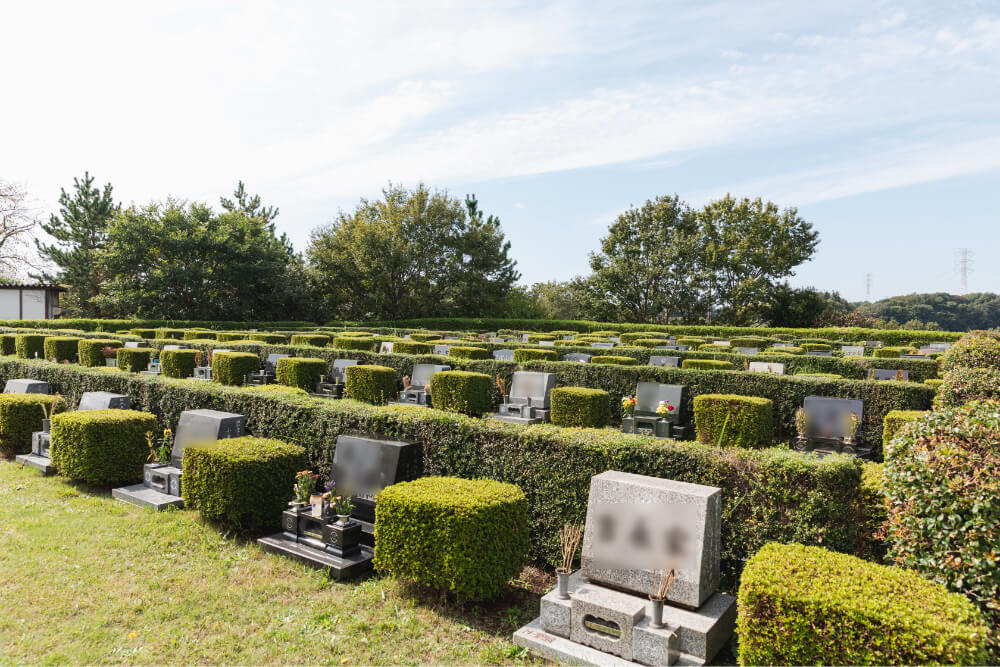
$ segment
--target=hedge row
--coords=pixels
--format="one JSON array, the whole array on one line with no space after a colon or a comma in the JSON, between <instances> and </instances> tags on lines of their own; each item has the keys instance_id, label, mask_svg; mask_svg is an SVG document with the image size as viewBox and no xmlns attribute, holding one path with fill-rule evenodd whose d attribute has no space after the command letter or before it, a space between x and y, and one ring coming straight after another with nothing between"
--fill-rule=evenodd
<instances>
[{"instance_id":1,"label":"hedge row","mask_svg":"<svg viewBox=\"0 0 1000 667\"><path fill-rule=\"evenodd\" d=\"M163 427L175 428L180 413L187 409L214 409L246 415L248 431L259 437L294 440L306 447L312 468L329 475L337 436L343 433L371 433L421 443L425 451L425 474L469 478L489 478L514 484L524 490L530 506L531 556L554 565L559 562L558 530L568 521L581 522L585 516L590 477L610 469L723 487L722 571L724 588L733 586L745 561L768 541L797 541L855 553L862 545L861 463L849 457L834 456L820 459L781 449L758 450L724 449L623 434L613 430L565 429L544 425L527 428L428 409L371 406L348 400L336 401L297 394L277 393L117 372L100 371L39 361L1 358L0 379L31 377L44 380L75 404L84 391L102 390L131 395L135 408L157 413ZM635 373L635 368L615 368L616 372Z\"/></svg>"}]
</instances>

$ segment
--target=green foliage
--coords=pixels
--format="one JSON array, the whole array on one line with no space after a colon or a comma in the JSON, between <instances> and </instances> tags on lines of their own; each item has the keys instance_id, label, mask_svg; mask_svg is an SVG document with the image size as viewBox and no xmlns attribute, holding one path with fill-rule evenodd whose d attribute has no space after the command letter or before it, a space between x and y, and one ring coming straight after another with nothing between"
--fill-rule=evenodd
<instances>
[{"instance_id":1,"label":"green foliage","mask_svg":"<svg viewBox=\"0 0 1000 667\"><path fill-rule=\"evenodd\" d=\"M186 332L182 329L166 328L156 328L154 339L183 339Z\"/></svg>"},{"instance_id":2,"label":"green foliage","mask_svg":"<svg viewBox=\"0 0 1000 667\"><path fill-rule=\"evenodd\" d=\"M453 370L437 372L432 376L430 384L433 406L437 409L477 416L490 412L493 406L494 380L490 375L465 371Z\"/></svg>"},{"instance_id":3,"label":"green foliage","mask_svg":"<svg viewBox=\"0 0 1000 667\"><path fill-rule=\"evenodd\" d=\"M773 403L770 399L737 395L703 394L694 398L694 417L698 441L707 444L751 448L771 447L774 439L774 424Z\"/></svg>"},{"instance_id":4,"label":"green foliage","mask_svg":"<svg viewBox=\"0 0 1000 667\"><path fill-rule=\"evenodd\" d=\"M183 332L182 339L186 341L197 340L215 340L217 336L216 332L201 330L192 330ZM283 342L282 340L277 342Z\"/></svg>"},{"instance_id":5,"label":"green foliage","mask_svg":"<svg viewBox=\"0 0 1000 667\"><path fill-rule=\"evenodd\" d=\"M553 424L566 427L593 428L602 428L608 425L611 417L610 408L610 395L605 391L598 389L591 389L580 387L558 387L550 391L551 410L550 419Z\"/></svg>"},{"instance_id":6,"label":"green foliage","mask_svg":"<svg viewBox=\"0 0 1000 667\"><path fill-rule=\"evenodd\" d=\"M706 359L683 359L680 366L684 369L693 370L734 370L733 364L729 361Z\"/></svg>"},{"instance_id":7,"label":"green foliage","mask_svg":"<svg viewBox=\"0 0 1000 667\"><path fill-rule=\"evenodd\" d=\"M928 378L923 381L924 384L933 388L937 389L943 384L944 380L940 378Z\"/></svg>"},{"instance_id":8,"label":"green foliage","mask_svg":"<svg viewBox=\"0 0 1000 667\"><path fill-rule=\"evenodd\" d=\"M638 360L632 357L612 355L596 355L591 358L591 363L598 364L625 365L638 365ZM517 360L517 351L515 351L515 360Z\"/></svg>"},{"instance_id":9,"label":"green foliage","mask_svg":"<svg viewBox=\"0 0 1000 667\"><path fill-rule=\"evenodd\" d=\"M965 331L1000 327L1000 295L989 293L977 293L962 295L942 293L926 293L892 297L871 303L860 304L857 311L864 315L886 321L901 323L919 322L925 327L948 331Z\"/></svg>"},{"instance_id":10,"label":"green foliage","mask_svg":"<svg viewBox=\"0 0 1000 667\"><path fill-rule=\"evenodd\" d=\"M877 562L884 560L886 550L887 500L885 488L884 463L867 461L862 464L862 477L860 507L860 518L862 530L862 544L856 555L866 559Z\"/></svg>"},{"instance_id":11,"label":"green foliage","mask_svg":"<svg viewBox=\"0 0 1000 667\"><path fill-rule=\"evenodd\" d=\"M162 350L158 353L161 366L161 372L165 377L181 379L192 377L200 352L196 350L182 349L178 350Z\"/></svg>"},{"instance_id":12,"label":"green foliage","mask_svg":"<svg viewBox=\"0 0 1000 667\"><path fill-rule=\"evenodd\" d=\"M665 344L665 339L669 338L669 334L661 332L651 331L642 331L638 332L627 332L620 335L621 344L626 346L633 345L655 347L655 345L646 345L642 343L651 343L655 341L656 345L661 345Z\"/></svg>"},{"instance_id":13,"label":"green foliage","mask_svg":"<svg viewBox=\"0 0 1000 667\"><path fill-rule=\"evenodd\" d=\"M558 338L554 335L548 334L529 334L528 339L528 343L536 344L543 341L554 341Z\"/></svg>"},{"instance_id":14,"label":"green foliage","mask_svg":"<svg viewBox=\"0 0 1000 667\"><path fill-rule=\"evenodd\" d=\"M287 342L287 337L281 334L267 333L250 333L245 337L249 340L270 344L283 344Z\"/></svg>"},{"instance_id":15,"label":"green foliage","mask_svg":"<svg viewBox=\"0 0 1000 667\"><path fill-rule=\"evenodd\" d=\"M418 342L425 342L439 339L441 335L434 333L426 333L414 332L410 334L410 340Z\"/></svg>"},{"instance_id":16,"label":"green foliage","mask_svg":"<svg viewBox=\"0 0 1000 667\"><path fill-rule=\"evenodd\" d=\"M888 444L904 425L909 422L918 419L927 414L927 411L913 410L892 410L886 414L883 420L883 453L888 449Z\"/></svg>"},{"instance_id":17,"label":"green foliage","mask_svg":"<svg viewBox=\"0 0 1000 667\"><path fill-rule=\"evenodd\" d=\"M17 334L15 337L15 351L17 356L23 359L44 358L44 341L46 336L38 334Z\"/></svg>"},{"instance_id":18,"label":"green foliage","mask_svg":"<svg viewBox=\"0 0 1000 667\"><path fill-rule=\"evenodd\" d=\"M78 341L78 364L91 367L106 365L106 358L104 352L104 348L111 348L115 350L123 346L123 341L116 339L84 338Z\"/></svg>"},{"instance_id":19,"label":"green foliage","mask_svg":"<svg viewBox=\"0 0 1000 667\"><path fill-rule=\"evenodd\" d=\"M762 350L768 346L771 342L770 339L758 336L738 336L729 338L731 346L736 347L749 347L758 348L758 350Z\"/></svg>"},{"instance_id":20,"label":"green foliage","mask_svg":"<svg viewBox=\"0 0 1000 667\"><path fill-rule=\"evenodd\" d=\"M960 368L987 368L1000 369L1000 338L994 333L978 331L967 334L951 345L940 360L941 371L948 372Z\"/></svg>"},{"instance_id":21,"label":"green foliage","mask_svg":"<svg viewBox=\"0 0 1000 667\"><path fill-rule=\"evenodd\" d=\"M874 348L872 356L876 358L897 358L907 351L907 348L901 347L884 347L880 348Z\"/></svg>"},{"instance_id":22,"label":"green foliage","mask_svg":"<svg viewBox=\"0 0 1000 667\"><path fill-rule=\"evenodd\" d=\"M118 368L122 371L136 373L147 370L152 357L152 350L149 348L126 348L122 347L117 349L116 355Z\"/></svg>"},{"instance_id":23,"label":"green foliage","mask_svg":"<svg viewBox=\"0 0 1000 667\"><path fill-rule=\"evenodd\" d=\"M140 337L144 339L153 339L156 334L155 330L150 328L134 328L130 330L130 334Z\"/></svg>"},{"instance_id":24,"label":"green foliage","mask_svg":"<svg viewBox=\"0 0 1000 667\"><path fill-rule=\"evenodd\" d=\"M558 359L558 354L555 350L541 349L519 348L514 350L513 360L517 363L538 360L546 360L553 361Z\"/></svg>"},{"instance_id":25,"label":"green foliage","mask_svg":"<svg viewBox=\"0 0 1000 667\"><path fill-rule=\"evenodd\" d=\"M449 350L449 357L457 359L478 360L491 358L491 353L487 350L479 347L465 346L452 346Z\"/></svg>"},{"instance_id":26,"label":"green foliage","mask_svg":"<svg viewBox=\"0 0 1000 667\"><path fill-rule=\"evenodd\" d=\"M78 352L78 342L81 338L68 336L51 336L45 338L43 343L44 357L46 360L59 362L66 361L73 361Z\"/></svg>"},{"instance_id":27,"label":"green foliage","mask_svg":"<svg viewBox=\"0 0 1000 667\"><path fill-rule=\"evenodd\" d=\"M1000 369L986 368L957 368L947 374L938 388L934 400L934 408L955 407L973 400L985 399L994 400L1000 399Z\"/></svg>"},{"instance_id":28,"label":"green foliage","mask_svg":"<svg viewBox=\"0 0 1000 667\"><path fill-rule=\"evenodd\" d=\"M486 600L498 597L508 589L510 579L520 572L529 546L528 519L528 503L524 493L515 485L484 479L471 480L446 477L426 477L415 481L399 483L386 488L379 496L375 530L376 544L374 565L377 569L431 588L451 593L461 600Z\"/></svg>"},{"instance_id":29,"label":"green foliage","mask_svg":"<svg viewBox=\"0 0 1000 667\"><path fill-rule=\"evenodd\" d=\"M0 457L8 458L18 454L28 453L31 449L31 433L42 430L42 420L55 413L63 411L66 407L65 401L54 395L28 393L0 393Z\"/></svg>"},{"instance_id":30,"label":"green foliage","mask_svg":"<svg viewBox=\"0 0 1000 667\"><path fill-rule=\"evenodd\" d=\"M213 380L225 385L244 385L247 375L260 369L260 359L258 355L245 352L220 352L212 355L212 376Z\"/></svg>"},{"instance_id":31,"label":"green foliage","mask_svg":"<svg viewBox=\"0 0 1000 667\"><path fill-rule=\"evenodd\" d=\"M320 358L297 357L278 359L276 365L276 380L282 385L299 388L308 391L313 391L322 377L327 371L327 362Z\"/></svg>"},{"instance_id":32,"label":"green foliage","mask_svg":"<svg viewBox=\"0 0 1000 667\"><path fill-rule=\"evenodd\" d=\"M738 597L739 664L744 665L788 664L883 665L953 664L970 665L988 664L987 627L982 617L968 600L905 570L872 563L817 547L776 543L767 545L748 562L742 574Z\"/></svg>"},{"instance_id":33,"label":"green foliage","mask_svg":"<svg viewBox=\"0 0 1000 667\"><path fill-rule=\"evenodd\" d=\"M697 347L698 351L707 352L728 352L733 351L731 345L716 344L710 343L706 343Z\"/></svg>"},{"instance_id":34,"label":"green foliage","mask_svg":"<svg viewBox=\"0 0 1000 667\"><path fill-rule=\"evenodd\" d=\"M282 512L291 498L296 473L309 467L306 451L302 446L273 439L245 436L186 446L183 455L184 478L182 492L186 508L198 510L203 518L249 533L279 527Z\"/></svg>"},{"instance_id":35,"label":"green foliage","mask_svg":"<svg viewBox=\"0 0 1000 667\"><path fill-rule=\"evenodd\" d=\"M336 336L332 345L335 349L346 350L350 350L375 351L375 344L372 339L364 337L350 336Z\"/></svg>"},{"instance_id":36,"label":"green foliage","mask_svg":"<svg viewBox=\"0 0 1000 667\"><path fill-rule=\"evenodd\" d=\"M394 369L384 366L359 364L354 366L347 367L345 371L345 397L375 405L383 405L397 396L399 383L398 375Z\"/></svg>"},{"instance_id":37,"label":"green foliage","mask_svg":"<svg viewBox=\"0 0 1000 667\"><path fill-rule=\"evenodd\" d=\"M16 350L16 336L12 334L4 334L0 336L0 354L6 356L15 354Z\"/></svg>"},{"instance_id":38,"label":"green foliage","mask_svg":"<svg viewBox=\"0 0 1000 667\"><path fill-rule=\"evenodd\" d=\"M149 451L145 433L156 430L157 419L155 415L134 410L105 409L68 412L53 416L51 426L51 462L64 476L96 485L126 484L139 481L143 478L142 466L148 460Z\"/></svg>"},{"instance_id":39,"label":"green foliage","mask_svg":"<svg viewBox=\"0 0 1000 667\"><path fill-rule=\"evenodd\" d=\"M799 345L804 352L825 351L832 351L832 346L828 344L818 343L803 343Z\"/></svg>"},{"instance_id":40,"label":"green foliage","mask_svg":"<svg viewBox=\"0 0 1000 667\"><path fill-rule=\"evenodd\" d=\"M801 347L795 346L790 347L776 348L771 348L769 352L778 354L797 355L804 355L805 350Z\"/></svg>"},{"instance_id":41,"label":"green foliage","mask_svg":"<svg viewBox=\"0 0 1000 667\"><path fill-rule=\"evenodd\" d=\"M706 340L702 338L692 337L679 337L675 340L677 345L685 346L689 346L693 348L696 348L705 343L706 343Z\"/></svg>"},{"instance_id":42,"label":"green foliage","mask_svg":"<svg viewBox=\"0 0 1000 667\"><path fill-rule=\"evenodd\" d=\"M414 340L399 340L393 342L393 353L400 354L408 354L419 355L432 353L433 349L433 345L429 343L413 339Z\"/></svg>"},{"instance_id":43,"label":"green foliage","mask_svg":"<svg viewBox=\"0 0 1000 667\"><path fill-rule=\"evenodd\" d=\"M1000 653L1000 564L995 547L1000 541L1000 501L996 480L1000 478L1000 401L974 401L965 405L932 412L910 423L893 438L885 454L886 489L889 501L889 525L890 555L898 565L916 570L954 590L968 595L984 613L991 626L990 640L995 659Z\"/></svg>"},{"instance_id":44,"label":"green foliage","mask_svg":"<svg viewBox=\"0 0 1000 667\"><path fill-rule=\"evenodd\" d=\"M655 348L665 344L665 340L658 338L641 338L637 339L633 339L630 345L641 347Z\"/></svg>"},{"instance_id":45,"label":"green foliage","mask_svg":"<svg viewBox=\"0 0 1000 667\"><path fill-rule=\"evenodd\" d=\"M326 335L316 334L293 334L290 339L290 344L295 345L300 345L320 347L326 347L330 342L330 337Z\"/></svg>"}]
</instances>

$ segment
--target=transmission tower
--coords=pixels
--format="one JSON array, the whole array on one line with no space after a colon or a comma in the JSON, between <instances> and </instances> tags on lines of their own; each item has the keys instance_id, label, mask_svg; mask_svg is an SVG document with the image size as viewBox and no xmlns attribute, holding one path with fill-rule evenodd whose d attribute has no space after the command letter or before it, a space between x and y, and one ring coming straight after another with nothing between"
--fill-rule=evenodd
<instances>
[{"instance_id":1,"label":"transmission tower","mask_svg":"<svg viewBox=\"0 0 1000 667\"><path fill-rule=\"evenodd\" d=\"M968 277L972 269L972 258L973 254L971 250L967 248L960 248L957 252L957 269L960 279L960 292L965 295L968 291Z\"/></svg>"},{"instance_id":2,"label":"transmission tower","mask_svg":"<svg viewBox=\"0 0 1000 667\"><path fill-rule=\"evenodd\" d=\"M866 301L871 302L872 300L872 283L873 281L871 272L866 272L865 277Z\"/></svg>"}]
</instances>

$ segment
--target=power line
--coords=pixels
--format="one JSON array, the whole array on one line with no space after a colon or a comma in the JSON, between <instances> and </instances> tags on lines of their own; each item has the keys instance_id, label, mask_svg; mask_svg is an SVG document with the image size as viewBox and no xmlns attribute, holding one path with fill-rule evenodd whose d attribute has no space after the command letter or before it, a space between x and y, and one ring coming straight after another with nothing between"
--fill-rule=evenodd
<instances>
[{"instance_id":1,"label":"power line","mask_svg":"<svg viewBox=\"0 0 1000 667\"><path fill-rule=\"evenodd\" d=\"M866 301L871 302L872 300L872 284L873 280L871 272L866 272L865 277Z\"/></svg>"},{"instance_id":2,"label":"power line","mask_svg":"<svg viewBox=\"0 0 1000 667\"><path fill-rule=\"evenodd\" d=\"M957 252L957 268L960 279L960 292L965 295L968 291L968 277L972 269L972 260L973 252L967 248L960 248Z\"/></svg>"}]
</instances>

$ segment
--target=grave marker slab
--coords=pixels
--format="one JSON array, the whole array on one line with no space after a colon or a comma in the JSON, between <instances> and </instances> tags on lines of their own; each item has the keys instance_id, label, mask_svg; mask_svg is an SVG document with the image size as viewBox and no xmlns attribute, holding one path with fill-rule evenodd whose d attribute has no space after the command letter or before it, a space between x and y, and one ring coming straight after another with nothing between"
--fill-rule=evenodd
<instances>
[{"instance_id":1,"label":"grave marker slab","mask_svg":"<svg viewBox=\"0 0 1000 667\"><path fill-rule=\"evenodd\" d=\"M498 361L514 361L514 350L510 349L503 349L499 350L494 350L492 354L494 359Z\"/></svg>"},{"instance_id":2,"label":"grave marker slab","mask_svg":"<svg viewBox=\"0 0 1000 667\"><path fill-rule=\"evenodd\" d=\"M841 345L841 351L844 356L856 356L860 357L863 356L866 348L862 345Z\"/></svg>"},{"instance_id":3,"label":"grave marker slab","mask_svg":"<svg viewBox=\"0 0 1000 667\"><path fill-rule=\"evenodd\" d=\"M391 404L401 404L428 405L429 392L427 389L434 374L438 372L451 370L449 365L415 364L413 368L409 387L402 390L399 394L398 400Z\"/></svg>"},{"instance_id":4,"label":"grave marker slab","mask_svg":"<svg viewBox=\"0 0 1000 667\"><path fill-rule=\"evenodd\" d=\"M19 378L17 379L10 379L5 382L4 393L32 393L49 394L49 386L48 382L25 378Z\"/></svg>"},{"instance_id":5,"label":"grave marker slab","mask_svg":"<svg viewBox=\"0 0 1000 667\"><path fill-rule=\"evenodd\" d=\"M872 374L872 379L879 381L893 381L897 380L904 381L909 381L909 370L873 369Z\"/></svg>"},{"instance_id":6,"label":"grave marker slab","mask_svg":"<svg viewBox=\"0 0 1000 667\"><path fill-rule=\"evenodd\" d=\"M538 423L549 420L550 406L550 392L555 387L556 375L551 373L519 371L513 374L509 394L499 408L497 413L490 417L510 423L527 424Z\"/></svg>"},{"instance_id":7,"label":"grave marker slab","mask_svg":"<svg viewBox=\"0 0 1000 667\"><path fill-rule=\"evenodd\" d=\"M656 367L671 367L675 368L679 367L680 357L668 356L651 355L649 361L649 365Z\"/></svg>"},{"instance_id":8,"label":"grave marker slab","mask_svg":"<svg viewBox=\"0 0 1000 667\"><path fill-rule=\"evenodd\" d=\"M119 409L125 410L130 409L131 403L130 397L126 395L102 391L97 391L93 392L86 392L82 395L79 403L78 410Z\"/></svg>"},{"instance_id":9,"label":"grave marker slab","mask_svg":"<svg viewBox=\"0 0 1000 667\"><path fill-rule=\"evenodd\" d=\"M785 375L785 364L781 363L765 362L750 362L748 370L751 372L757 372Z\"/></svg>"},{"instance_id":10,"label":"grave marker slab","mask_svg":"<svg viewBox=\"0 0 1000 667\"><path fill-rule=\"evenodd\" d=\"M592 357L591 355L584 353L568 353L563 358L564 361L572 362L589 363Z\"/></svg>"},{"instance_id":11,"label":"grave marker slab","mask_svg":"<svg viewBox=\"0 0 1000 667\"><path fill-rule=\"evenodd\" d=\"M246 421L245 415L205 409L183 411L180 416L174 439L171 460L171 464L177 468L182 468L182 461L183 449L187 446L195 443L215 441L221 439L240 437L245 435Z\"/></svg>"},{"instance_id":12,"label":"grave marker slab","mask_svg":"<svg viewBox=\"0 0 1000 667\"><path fill-rule=\"evenodd\" d=\"M740 354L753 356L759 353L759 348L753 347L737 347L736 351Z\"/></svg>"}]
</instances>

